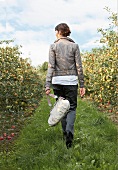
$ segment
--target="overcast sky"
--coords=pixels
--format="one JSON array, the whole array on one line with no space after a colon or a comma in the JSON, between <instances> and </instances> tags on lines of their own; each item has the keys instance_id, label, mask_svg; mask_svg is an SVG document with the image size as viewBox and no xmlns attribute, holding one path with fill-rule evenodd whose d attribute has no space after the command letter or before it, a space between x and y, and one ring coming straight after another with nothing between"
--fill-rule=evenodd
<instances>
[{"instance_id":1,"label":"overcast sky","mask_svg":"<svg viewBox=\"0 0 118 170\"><path fill-rule=\"evenodd\" d=\"M108 28L109 24L108 16L109 17L108 12L104 9L107 5L113 12L117 12L117 0L0 0L0 40L15 39L15 44L21 45L23 46L22 50L24 58L31 58L32 65L36 66L43 63L43 62L48 61L48 53L50 44L54 42L55 38L55 33L54 29L56 25L62 22L67 23L70 27L72 33L70 37L75 40L75 42L79 44L80 48L80 51L86 51L86 50L90 51L94 47L99 47L98 41L96 44L95 41L100 39L100 33L97 32L97 28Z\"/></svg>"}]
</instances>

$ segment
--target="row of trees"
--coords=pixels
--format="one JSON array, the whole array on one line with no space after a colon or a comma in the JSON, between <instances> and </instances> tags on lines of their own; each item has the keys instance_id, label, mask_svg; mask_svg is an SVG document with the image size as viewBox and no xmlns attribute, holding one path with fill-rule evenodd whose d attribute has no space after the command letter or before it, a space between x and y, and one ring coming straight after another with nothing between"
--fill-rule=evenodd
<instances>
[{"instance_id":1,"label":"row of trees","mask_svg":"<svg viewBox=\"0 0 118 170\"><path fill-rule=\"evenodd\" d=\"M18 112L26 107L37 105L41 97L42 91L42 83L40 78L35 68L31 66L31 65L28 61L28 59L24 59L20 57L20 53L19 48L18 46L12 47L7 46L4 48L5 47L0 47L0 80L0 106L2 106L1 110L2 109L10 109L13 111ZM6 41L7 45L10 41Z\"/></svg>"},{"instance_id":2,"label":"row of trees","mask_svg":"<svg viewBox=\"0 0 118 170\"><path fill-rule=\"evenodd\" d=\"M36 69L37 68L32 67L28 59L24 59L20 57L21 53L20 51L20 47L18 46L11 47L10 44L13 41L1 41L0 44L1 44L0 49L0 140L6 141L9 140L13 139L14 137L20 129L22 123L26 116L30 116L39 104L39 102L42 96L43 84L41 79ZM5 142L4 145L8 142Z\"/></svg>"},{"instance_id":3,"label":"row of trees","mask_svg":"<svg viewBox=\"0 0 118 170\"><path fill-rule=\"evenodd\" d=\"M87 52L83 54L83 63L84 67L85 81L88 95L100 106L98 107L106 108L110 111L108 112L116 111L117 103L117 91L116 87L117 83L117 42L118 36L116 31L117 25L117 14L114 13L113 12L109 18L110 22L110 27L106 29L98 29L98 31L102 34L102 38L100 39L100 43L102 43L103 47L94 49L90 52ZM111 12L108 10L107 8L108 12Z\"/></svg>"}]
</instances>

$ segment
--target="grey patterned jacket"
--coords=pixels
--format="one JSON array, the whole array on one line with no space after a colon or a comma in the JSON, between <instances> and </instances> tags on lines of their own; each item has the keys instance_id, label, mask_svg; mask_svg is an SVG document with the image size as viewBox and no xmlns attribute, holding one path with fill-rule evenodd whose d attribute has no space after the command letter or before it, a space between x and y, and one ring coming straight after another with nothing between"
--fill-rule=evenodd
<instances>
[{"instance_id":1,"label":"grey patterned jacket","mask_svg":"<svg viewBox=\"0 0 118 170\"><path fill-rule=\"evenodd\" d=\"M52 77L57 76L73 75L77 75L79 80L80 87L84 87L84 78L82 64L81 59L80 52L78 44L77 44L71 39L67 37L63 37L59 39L58 39L52 44L51 45L49 51L49 58L48 69L46 78L46 82L45 86L47 89L50 88L51 83L52 79Z\"/></svg>"}]
</instances>

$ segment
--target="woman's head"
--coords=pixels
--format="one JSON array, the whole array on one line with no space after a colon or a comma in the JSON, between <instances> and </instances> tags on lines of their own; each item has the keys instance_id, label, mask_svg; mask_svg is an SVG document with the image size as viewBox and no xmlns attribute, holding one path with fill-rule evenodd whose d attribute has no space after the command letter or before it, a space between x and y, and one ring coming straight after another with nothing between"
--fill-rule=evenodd
<instances>
[{"instance_id":1,"label":"woman's head","mask_svg":"<svg viewBox=\"0 0 118 170\"><path fill-rule=\"evenodd\" d=\"M69 26L65 23L61 23L59 24L55 27L55 31L57 31L57 32L56 36L59 36L57 34L61 35L61 36L65 37L69 36L71 32Z\"/></svg>"}]
</instances>

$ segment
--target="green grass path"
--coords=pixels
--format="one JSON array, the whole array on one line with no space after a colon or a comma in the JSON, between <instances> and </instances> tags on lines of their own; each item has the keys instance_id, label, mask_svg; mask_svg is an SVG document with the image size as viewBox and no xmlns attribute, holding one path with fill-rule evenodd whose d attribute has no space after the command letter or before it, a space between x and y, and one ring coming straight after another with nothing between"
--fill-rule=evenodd
<instances>
[{"instance_id":1,"label":"green grass path","mask_svg":"<svg viewBox=\"0 0 118 170\"><path fill-rule=\"evenodd\" d=\"M13 150L6 155L2 154L0 156L0 164L1 170L118 170L117 157L117 129L115 125L102 113L98 111L91 103L78 99L78 104L76 120L75 125L75 131L74 144L72 148L68 150L65 145L62 139L62 135L61 128L60 124L54 127L49 127L47 122L49 114L49 107L46 98L44 97L41 102L39 107L34 114L26 124L21 133L19 137L15 143ZM51 102L54 102L53 98Z\"/></svg>"}]
</instances>

